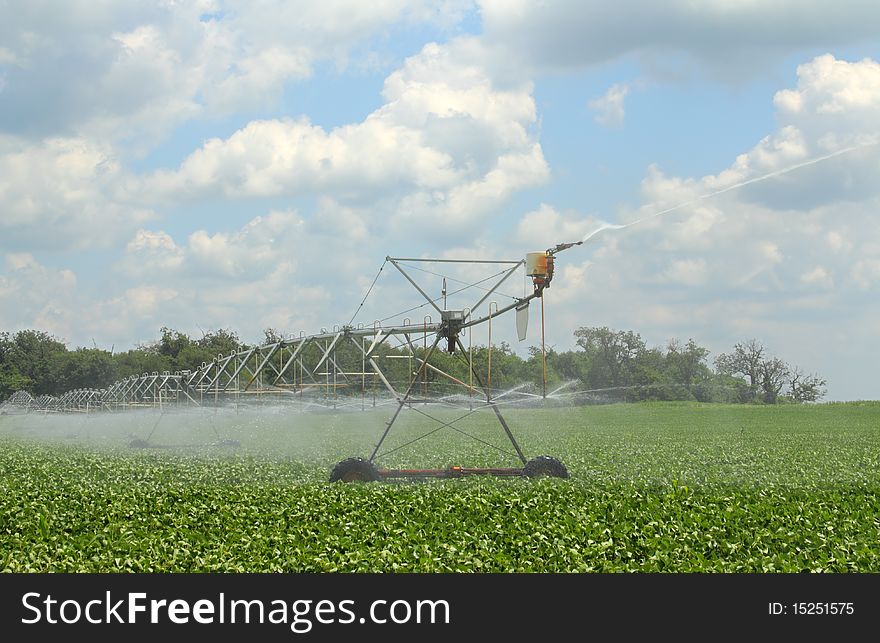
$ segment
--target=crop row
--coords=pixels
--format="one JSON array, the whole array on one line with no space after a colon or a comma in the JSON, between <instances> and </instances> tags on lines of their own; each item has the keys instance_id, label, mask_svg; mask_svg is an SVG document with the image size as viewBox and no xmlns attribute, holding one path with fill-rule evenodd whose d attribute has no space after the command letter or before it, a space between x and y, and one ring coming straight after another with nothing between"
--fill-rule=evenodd
<instances>
[{"instance_id":1,"label":"crop row","mask_svg":"<svg viewBox=\"0 0 880 643\"><path fill-rule=\"evenodd\" d=\"M71 455L70 470L55 458L51 472L33 476L37 453L10 453L7 444L0 500L0 566L5 571L613 571L880 571L880 490L879 486L772 489L713 486L696 489L676 486L649 488L639 484L595 485L582 482L470 480L401 485L283 484L289 474L280 466L269 472L253 463L151 465L145 474L143 463L89 456ZM257 474L277 473L277 481L236 482L240 475ZM108 465L114 468L112 479L103 472ZM11 483L10 476L28 483Z\"/></svg>"}]
</instances>

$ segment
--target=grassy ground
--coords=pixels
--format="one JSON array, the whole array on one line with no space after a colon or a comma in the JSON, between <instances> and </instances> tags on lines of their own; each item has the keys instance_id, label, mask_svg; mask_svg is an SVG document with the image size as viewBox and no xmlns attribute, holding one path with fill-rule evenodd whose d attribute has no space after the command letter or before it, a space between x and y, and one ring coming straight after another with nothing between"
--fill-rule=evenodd
<instances>
[{"instance_id":1,"label":"grassy ground","mask_svg":"<svg viewBox=\"0 0 880 643\"><path fill-rule=\"evenodd\" d=\"M528 455L546 453L562 458L572 474L571 480L482 479L357 485L326 484L331 465L344 457L369 454L388 416L387 409L338 415L289 413L276 408L176 414L149 413L68 417L22 416L0 418L0 569L7 571L675 571L880 571L880 403L768 407L683 404L644 404L509 410L505 414ZM447 429L383 458L387 466L517 465L514 459ZM468 417L460 427L510 452L492 415L484 412ZM437 425L410 411L392 433L387 448L395 448ZM126 446L135 436L167 449L133 450ZM239 440L240 447L209 446L223 439ZM440 413L445 420L462 412Z\"/></svg>"}]
</instances>

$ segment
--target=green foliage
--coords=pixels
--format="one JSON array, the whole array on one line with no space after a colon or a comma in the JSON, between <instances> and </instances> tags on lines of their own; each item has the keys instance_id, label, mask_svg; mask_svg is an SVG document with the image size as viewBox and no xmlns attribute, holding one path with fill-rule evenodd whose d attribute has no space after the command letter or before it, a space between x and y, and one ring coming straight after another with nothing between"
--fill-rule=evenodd
<instances>
[{"instance_id":1,"label":"green foliage","mask_svg":"<svg viewBox=\"0 0 880 643\"><path fill-rule=\"evenodd\" d=\"M592 388L628 386L636 382L634 375L637 369L639 358L643 357L646 350L645 344L639 335L630 331L614 331L606 327L596 328L587 328L581 327L574 332L578 345L584 350L591 364L586 384Z\"/></svg>"},{"instance_id":2,"label":"green foliage","mask_svg":"<svg viewBox=\"0 0 880 643\"><path fill-rule=\"evenodd\" d=\"M669 341L665 358L665 368L671 380L677 383L682 387L695 399L701 401L711 401L705 396L704 387L712 377L712 373L706 363L709 351L698 345L692 338L684 346L676 340Z\"/></svg>"},{"instance_id":3,"label":"green foliage","mask_svg":"<svg viewBox=\"0 0 880 643\"><path fill-rule=\"evenodd\" d=\"M12 378L20 376L31 382L32 395L53 394L59 391L57 358L67 350L64 344L45 332L30 330L22 330L11 336L7 333L0 334L0 341L4 346L2 353Z\"/></svg>"},{"instance_id":4,"label":"green foliage","mask_svg":"<svg viewBox=\"0 0 880 643\"><path fill-rule=\"evenodd\" d=\"M146 360L145 365L155 367L139 372L197 370L201 365L212 361L219 356L224 356L239 351L243 346L235 332L221 329L204 333L202 338L195 340L183 333L164 327L160 331L161 337L157 342L138 349L147 356L159 356L160 360Z\"/></svg>"},{"instance_id":5,"label":"green foliage","mask_svg":"<svg viewBox=\"0 0 880 643\"><path fill-rule=\"evenodd\" d=\"M240 340L237 334L233 331L220 328L216 331L210 331L204 334L203 337L195 342L199 347L206 350L215 356L222 355L228 355L237 351L245 347Z\"/></svg>"},{"instance_id":6,"label":"green foliage","mask_svg":"<svg viewBox=\"0 0 880 643\"><path fill-rule=\"evenodd\" d=\"M111 384L118 379L116 366L110 353L99 349L92 349L80 348L71 352L59 352L52 363L54 372L53 376L55 392L63 392L80 388L103 388Z\"/></svg>"},{"instance_id":7,"label":"green foliage","mask_svg":"<svg viewBox=\"0 0 880 643\"><path fill-rule=\"evenodd\" d=\"M27 390L32 388L33 381L21 374L13 364L5 363L0 363L0 403L18 390Z\"/></svg>"},{"instance_id":8,"label":"green foliage","mask_svg":"<svg viewBox=\"0 0 880 643\"><path fill-rule=\"evenodd\" d=\"M271 327L264 329L264 334L263 345L273 344L282 341L284 337L283 333L279 330L275 328Z\"/></svg>"},{"instance_id":9,"label":"green foliage","mask_svg":"<svg viewBox=\"0 0 880 643\"><path fill-rule=\"evenodd\" d=\"M743 406L678 403L638 404L510 411L507 418L528 453L551 453L563 459L572 475L571 480L470 479L407 484L328 484L331 465L372 445L387 415L376 413L313 416L213 415L221 434L243 439L243 454L125 451L122 445L130 426L119 427L117 416L90 417L92 441L65 446L61 425L55 442L25 440L46 423L10 424L24 418L0 418L0 570L10 572L708 572L880 572L880 432L880 405ZM390 465L488 464L485 449L451 431L438 440L420 442ZM472 429L498 435L498 426L489 411ZM398 438L404 441L426 429L418 417ZM166 418L158 429L170 441L181 429ZM191 426L200 418L187 416L180 421ZM156 422L144 415L145 427Z\"/></svg>"},{"instance_id":10,"label":"green foliage","mask_svg":"<svg viewBox=\"0 0 880 643\"><path fill-rule=\"evenodd\" d=\"M192 341L186 334L164 327L160 330L161 336L160 340L146 348L147 352L151 352L168 357L174 361L179 355L181 351L191 345Z\"/></svg>"},{"instance_id":11,"label":"green foliage","mask_svg":"<svg viewBox=\"0 0 880 643\"><path fill-rule=\"evenodd\" d=\"M497 391L530 383L539 392L546 378L548 392L572 380L608 401L674 400L737 403L815 402L824 395L826 381L813 374L807 375L776 358L765 356L765 348L755 340L735 345L733 353L720 355L715 361L717 373L707 366L708 351L690 338L685 344L672 339L664 349L648 347L636 332L583 327L574 332L579 350L559 352L550 347L545 360L539 348L530 346L528 359L521 358L505 341L491 348L476 344L468 355L446 353L446 341L442 341L431 357L431 364L455 379L450 379L421 363L429 348L426 339L414 334L412 351L383 344L375 353L375 359L393 384L404 389L415 375L418 387L439 383L451 385L452 381L489 383ZM70 352L59 340L39 331L21 331L13 336L0 332L0 400L19 389L26 389L34 395L46 393L58 395L74 388L102 388L117 379L154 372L194 371L218 358L247 348L233 331L222 329L206 332L199 340L164 326L157 341L120 353L80 348ZM356 345L344 341L336 347L336 360L341 370L351 372L370 370ZM310 344L301 355L306 363L316 363L330 342ZM268 327L264 332L264 342L268 344L281 340L281 332ZM361 387L354 384L336 391L337 395L362 394ZM277 370L282 366L280 353L271 358ZM367 377L361 382L372 387L376 382ZM473 381L468 360L473 360Z\"/></svg>"},{"instance_id":12,"label":"green foliage","mask_svg":"<svg viewBox=\"0 0 880 643\"><path fill-rule=\"evenodd\" d=\"M141 349L134 349L124 352L115 354L113 358L116 365L119 378L124 378L134 375L140 375L146 373L170 371L174 369L174 363L172 358L152 351Z\"/></svg>"},{"instance_id":13,"label":"green foliage","mask_svg":"<svg viewBox=\"0 0 880 643\"><path fill-rule=\"evenodd\" d=\"M825 391L826 380L815 374L806 374L796 367L789 372L789 395L792 401L797 402L815 402L825 395Z\"/></svg>"}]
</instances>

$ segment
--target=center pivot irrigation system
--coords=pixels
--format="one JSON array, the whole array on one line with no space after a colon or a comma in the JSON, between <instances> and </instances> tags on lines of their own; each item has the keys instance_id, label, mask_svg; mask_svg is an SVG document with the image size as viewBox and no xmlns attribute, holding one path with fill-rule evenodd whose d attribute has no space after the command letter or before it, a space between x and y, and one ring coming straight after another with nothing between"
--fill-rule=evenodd
<instances>
[{"instance_id":1,"label":"center pivot irrigation system","mask_svg":"<svg viewBox=\"0 0 880 643\"><path fill-rule=\"evenodd\" d=\"M478 260L387 257L350 323L316 334L295 336L260 346L247 347L229 355L221 355L193 370L134 375L102 389L76 389L57 397L45 395L35 399L21 390L0 406L0 413L86 413L144 408L200 407L219 404L232 400L241 405L271 397L299 400L303 409L332 410L356 405L358 398L351 392L360 390L360 407L365 410L367 390L372 387L372 406L386 404L397 405L369 457L351 457L336 464L330 476L331 481L371 481L398 478L445 478L475 475L569 477L564 464L545 454L528 460L499 408L518 399L555 398L561 388L547 396L545 361L543 395L512 390L499 392L492 388L492 323L496 317L514 311L519 339L525 340L530 301L541 298L542 346L544 321L543 293L553 279L555 254L584 242L578 241L531 253L521 260ZM521 461L521 468L382 469L375 464L380 458L447 428ZM387 263L395 267L427 302L368 326L352 323L363 307ZM462 430L457 424L480 409L491 409L514 452L510 452ZM418 438L381 451L405 407L438 424ZM488 325L488 364L485 380L474 364L472 340L474 327ZM445 350L465 363L467 375L457 378L430 360ZM505 294L498 289L523 266L532 283L524 282L522 297ZM464 285L448 293L447 276L426 268L426 264L447 264L448 271L472 280L455 280ZM454 419L444 419L424 409L433 403L462 410ZM430 313L417 323L399 315L430 306L440 318L436 322ZM480 290L480 297L468 307L446 306L450 299L461 302L471 288ZM131 448L171 448L150 442L155 426L148 437L131 441ZM442 277L441 297L428 296L426 282ZM513 300L504 306L489 298L494 294ZM385 387L391 398L377 398L376 390ZM492 273L473 281L475 272ZM413 274L433 275L418 282ZM453 394L437 395L436 390L451 390ZM467 335L469 348L465 348L461 335Z\"/></svg>"}]
</instances>

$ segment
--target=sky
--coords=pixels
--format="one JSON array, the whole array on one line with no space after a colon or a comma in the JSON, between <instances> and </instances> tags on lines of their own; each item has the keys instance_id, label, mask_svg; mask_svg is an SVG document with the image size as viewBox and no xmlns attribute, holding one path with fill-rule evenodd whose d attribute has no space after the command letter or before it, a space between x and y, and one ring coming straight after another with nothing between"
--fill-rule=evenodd
<instances>
[{"instance_id":1,"label":"sky","mask_svg":"<svg viewBox=\"0 0 880 643\"><path fill-rule=\"evenodd\" d=\"M244 341L259 342L268 327L292 336L350 323L369 325L425 303L384 257L510 259L582 238L610 223L585 243L558 255L557 272L545 299L548 346L571 350L576 328L595 325L638 332L651 347L691 338L717 356L738 342L759 339L770 354L828 380L828 400L880 399L880 179L880 3L873 1L770 0L640 1L391 0L72 2L0 1L0 330L40 329L76 346L123 350L155 340L164 326L196 336L221 327L235 331ZM408 264L433 297L441 293L436 272L467 283L486 276L485 267L454 264ZM492 341L508 341L520 355L539 342L540 312L532 305L529 338L517 342L513 318L496 320ZM494 295L500 306L529 291L526 277L517 274ZM403 314L419 322L431 311L424 306ZM458 295L464 307L481 296L472 290ZM477 329L469 341L486 344L485 329Z\"/></svg>"}]
</instances>

